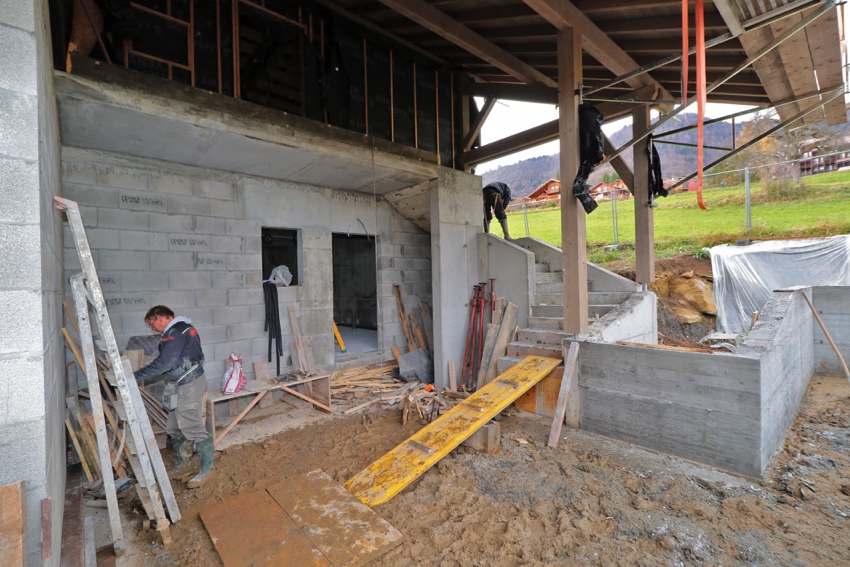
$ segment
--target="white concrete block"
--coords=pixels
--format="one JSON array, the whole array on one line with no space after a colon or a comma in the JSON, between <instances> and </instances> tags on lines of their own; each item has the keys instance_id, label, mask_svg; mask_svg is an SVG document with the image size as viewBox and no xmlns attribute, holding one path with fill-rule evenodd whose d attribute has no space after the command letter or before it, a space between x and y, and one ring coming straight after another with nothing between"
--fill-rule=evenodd
<instances>
[{"instance_id":1,"label":"white concrete block","mask_svg":"<svg viewBox=\"0 0 850 567\"><path fill-rule=\"evenodd\" d=\"M83 205L118 208L118 190L110 187L101 187L93 185L84 185L66 182L62 182L62 196Z\"/></svg>"},{"instance_id":2,"label":"white concrete block","mask_svg":"<svg viewBox=\"0 0 850 567\"><path fill-rule=\"evenodd\" d=\"M260 254L227 254L227 269L239 271L260 270L262 269L262 258Z\"/></svg>"},{"instance_id":3,"label":"white concrete block","mask_svg":"<svg viewBox=\"0 0 850 567\"><path fill-rule=\"evenodd\" d=\"M164 291L170 289L169 280L169 275L176 272L167 272L155 270L148 270L143 272L131 271L121 272L120 274L122 291Z\"/></svg>"},{"instance_id":4,"label":"white concrete block","mask_svg":"<svg viewBox=\"0 0 850 567\"><path fill-rule=\"evenodd\" d=\"M258 287L253 287L249 288L233 289L228 290L228 305L249 305L262 304L264 300L264 296L263 289Z\"/></svg>"},{"instance_id":5,"label":"white concrete block","mask_svg":"<svg viewBox=\"0 0 850 567\"><path fill-rule=\"evenodd\" d=\"M130 311L137 311L146 312L152 305L150 298L150 294L145 292L112 292L108 293L104 292L104 297L110 316L114 313L120 313Z\"/></svg>"},{"instance_id":6,"label":"white concrete block","mask_svg":"<svg viewBox=\"0 0 850 567\"><path fill-rule=\"evenodd\" d=\"M99 168L97 177L98 185L126 189L147 191L149 187L150 174L146 172L122 168L108 167L104 168Z\"/></svg>"},{"instance_id":7,"label":"white concrete block","mask_svg":"<svg viewBox=\"0 0 850 567\"><path fill-rule=\"evenodd\" d=\"M62 183L72 183L86 185L96 185L97 178L95 166L88 164L79 162L67 161L63 161L62 166Z\"/></svg>"},{"instance_id":8,"label":"white concrete block","mask_svg":"<svg viewBox=\"0 0 850 567\"><path fill-rule=\"evenodd\" d=\"M197 197L168 196L168 212L171 214L184 214L209 216L210 212L209 200Z\"/></svg>"},{"instance_id":9,"label":"white concrete block","mask_svg":"<svg viewBox=\"0 0 850 567\"><path fill-rule=\"evenodd\" d=\"M28 288L37 289L41 288L41 235L38 225L0 224L0 244L3 250L3 268L0 272L0 288Z\"/></svg>"},{"instance_id":10,"label":"white concrete block","mask_svg":"<svg viewBox=\"0 0 850 567\"><path fill-rule=\"evenodd\" d=\"M94 207L86 206L80 206L79 209L82 221L84 226L87 230L91 227L98 227L98 209Z\"/></svg>"},{"instance_id":11,"label":"white concrete block","mask_svg":"<svg viewBox=\"0 0 850 567\"><path fill-rule=\"evenodd\" d=\"M212 217L236 219L240 219L244 217L242 204L231 201L226 201L210 200L210 214Z\"/></svg>"},{"instance_id":12,"label":"white concrete block","mask_svg":"<svg viewBox=\"0 0 850 567\"><path fill-rule=\"evenodd\" d=\"M216 307L212 309L212 319L214 325L228 325L240 323L246 323L250 321L250 310L248 306L244 305L240 306L234 306Z\"/></svg>"},{"instance_id":13,"label":"white concrete block","mask_svg":"<svg viewBox=\"0 0 850 567\"><path fill-rule=\"evenodd\" d=\"M43 483L46 475L45 462L45 422L43 418L1 426L0 429L0 447L12 447L25 448L25 454L20 450L11 450L0 451L0 482L5 484L26 478L28 486ZM21 457L26 454L26 458Z\"/></svg>"},{"instance_id":14,"label":"white concrete block","mask_svg":"<svg viewBox=\"0 0 850 567\"><path fill-rule=\"evenodd\" d=\"M194 307L195 303L194 296L195 292L190 290L171 290L151 294L152 301L152 305L165 305L172 309L175 313L179 315L178 311Z\"/></svg>"},{"instance_id":15,"label":"white concrete block","mask_svg":"<svg viewBox=\"0 0 850 567\"><path fill-rule=\"evenodd\" d=\"M195 196L228 201L232 201L234 197L234 188L232 183L218 181L200 180L194 180L194 194Z\"/></svg>"},{"instance_id":16,"label":"white concrete block","mask_svg":"<svg viewBox=\"0 0 850 567\"><path fill-rule=\"evenodd\" d=\"M164 251L168 249L168 236L162 233L146 231L120 231L120 248L126 250L133 250L142 251L147 250Z\"/></svg>"},{"instance_id":17,"label":"white concrete block","mask_svg":"<svg viewBox=\"0 0 850 567\"><path fill-rule=\"evenodd\" d=\"M0 381L0 426L42 418L45 414L44 391L45 376L44 359L39 356L34 357L23 357L0 360L0 375L14 378Z\"/></svg>"},{"instance_id":18,"label":"white concrete block","mask_svg":"<svg viewBox=\"0 0 850 567\"><path fill-rule=\"evenodd\" d=\"M132 311L115 314L118 316L112 318L114 325L116 321L120 320L123 333L128 336L144 336L152 334L151 330L144 321L146 311ZM126 343L123 344L119 342L119 347L125 346Z\"/></svg>"},{"instance_id":19,"label":"white concrete block","mask_svg":"<svg viewBox=\"0 0 850 567\"><path fill-rule=\"evenodd\" d=\"M255 286L261 286L263 280L261 271L253 271L245 273L246 286L250 287ZM279 292L279 298L280 296L280 290Z\"/></svg>"},{"instance_id":20,"label":"white concrete block","mask_svg":"<svg viewBox=\"0 0 850 567\"><path fill-rule=\"evenodd\" d=\"M197 307L217 307L227 305L227 290L221 289L205 289L195 291L195 302Z\"/></svg>"},{"instance_id":21,"label":"white concrete block","mask_svg":"<svg viewBox=\"0 0 850 567\"><path fill-rule=\"evenodd\" d=\"M262 226L260 221L256 220L246 220L226 219L226 234L232 236L260 236Z\"/></svg>"},{"instance_id":22,"label":"white concrete block","mask_svg":"<svg viewBox=\"0 0 850 567\"><path fill-rule=\"evenodd\" d=\"M213 279L213 289L223 289L240 288L245 286L245 274L242 272L230 272L226 271L218 274Z\"/></svg>"},{"instance_id":23,"label":"white concrete block","mask_svg":"<svg viewBox=\"0 0 850 567\"><path fill-rule=\"evenodd\" d=\"M63 254L63 262L66 273L71 272L79 272L81 268L78 255L75 248L65 248ZM97 265L96 255L98 254L94 251L95 262Z\"/></svg>"},{"instance_id":24,"label":"white concrete block","mask_svg":"<svg viewBox=\"0 0 850 567\"><path fill-rule=\"evenodd\" d=\"M212 309L205 307L187 307L179 310L179 313L175 310L176 315L181 315L190 318L193 325L206 326L212 326Z\"/></svg>"},{"instance_id":25,"label":"white concrete block","mask_svg":"<svg viewBox=\"0 0 850 567\"><path fill-rule=\"evenodd\" d=\"M194 183L192 179L168 175L161 175L155 173L151 175L150 186L151 190L162 193L189 196L193 195L193 189Z\"/></svg>"},{"instance_id":26,"label":"white concrete block","mask_svg":"<svg viewBox=\"0 0 850 567\"><path fill-rule=\"evenodd\" d=\"M21 30L5 27L0 32L0 51L3 55L0 59L0 89L37 97L37 72L38 66L36 56L36 40L34 35Z\"/></svg>"},{"instance_id":27,"label":"white concrete block","mask_svg":"<svg viewBox=\"0 0 850 567\"><path fill-rule=\"evenodd\" d=\"M97 268L100 270L114 271L123 270L150 270L150 260L148 251L101 250L98 254L98 261Z\"/></svg>"},{"instance_id":28,"label":"white concrete block","mask_svg":"<svg viewBox=\"0 0 850 567\"><path fill-rule=\"evenodd\" d=\"M228 331L228 326L222 326L207 325L197 328L201 338L202 344L209 345L226 342L229 339L227 329Z\"/></svg>"},{"instance_id":29,"label":"white concrete block","mask_svg":"<svg viewBox=\"0 0 850 567\"><path fill-rule=\"evenodd\" d=\"M242 252L248 254L260 254L262 251L262 244L260 235L255 237L245 237L243 241L243 247Z\"/></svg>"},{"instance_id":30,"label":"white concrete block","mask_svg":"<svg viewBox=\"0 0 850 567\"><path fill-rule=\"evenodd\" d=\"M207 289L211 288L211 274L207 271L170 271L168 273L171 290L190 290Z\"/></svg>"},{"instance_id":31,"label":"white concrete block","mask_svg":"<svg viewBox=\"0 0 850 567\"><path fill-rule=\"evenodd\" d=\"M212 236L210 240L211 244L211 251L219 253L241 253L242 251L243 238L239 236Z\"/></svg>"},{"instance_id":32,"label":"white concrete block","mask_svg":"<svg viewBox=\"0 0 850 567\"><path fill-rule=\"evenodd\" d=\"M122 291L121 282L121 272L112 272L102 271L98 270L98 277L101 287L104 292L118 292ZM69 281L66 285L66 289L69 301L73 302L73 297Z\"/></svg>"},{"instance_id":33,"label":"white concrete block","mask_svg":"<svg viewBox=\"0 0 850 567\"><path fill-rule=\"evenodd\" d=\"M307 228L300 231L299 236L303 249L330 249L332 245L332 235L330 231L325 229Z\"/></svg>"},{"instance_id":34,"label":"white concrete block","mask_svg":"<svg viewBox=\"0 0 850 567\"><path fill-rule=\"evenodd\" d=\"M202 235L195 236L178 233L172 233L169 235L168 246L170 251L210 252L210 236Z\"/></svg>"},{"instance_id":35,"label":"white concrete block","mask_svg":"<svg viewBox=\"0 0 850 567\"><path fill-rule=\"evenodd\" d=\"M21 158L35 162L38 158L38 103L35 95L26 95L0 90L0 124L5 125L0 131L0 155L10 158Z\"/></svg>"},{"instance_id":36,"label":"white concrete block","mask_svg":"<svg viewBox=\"0 0 850 567\"><path fill-rule=\"evenodd\" d=\"M16 27L27 32L33 32L35 28L34 12L33 8L34 2L22 2L19 0L0 0L0 22L9 26Z\"/></svg>"},{"instance_id":37,"label":"white concrete block","mask_svg":"<svg viewBox=\"0 0 850 567\"><path fill-rule=\"evenodd\" d=\"M39 212L39 172L37 163L20 160L0 158L0 222L4 221L26 223L40 223Z\"/></svg>"},{"instance_id":38,"label":"white concrete block","mask_svg":"<svg viewBox=\"0 0 850 567\"><path fill-rule=\"evenodd\" d=\"M136 191L125 189L120 189L119 208L133 210L139 210L152 212L167 213L167 208L166 197L153 193Z\"/></svg>"},{"instance_id":39,"label":"white concrete block","mask_svg":"<svg viewBox=\"0 0 850 567\"><path fill-rule=\"evenodd\" d=\"M266 336L266 331L264 331L264 321L253 321L248 323L241 323L229 325L229 339L232 341L246 339L251 339Z\"/></svg>"},{"instance_id":40,"label":"white concrete block","mask_svg":"<svg viewBox=\"0 0 850 567\"><path fill-rule=\"evenodd\" d=\"M194 217L186 215L178 215L150 213L150 230L165 233L190 233L194 232L196 222Z\"/></svg>"},{"instance_id":41,"label":"white concrete block","mask_svg":"<svg viewBox=\"0 0 850 567\"><path fill-rule=\"evenodd\" d=\"M230 342L213 345L214 349L214 356L209 358L212 360L219 360L224 361L230 356L231 352L236 352L244 355L246 354L253 354L252 349L251 340L242 340L238 341L230 341Z\"/></svg>"},{"instance_id":42,"label":"white concrete block","mask_svg":"<svg viewBox=\"0 0 850 567\"><path fill-rule=\"evenodd\" d=\"M195 218L195 228L194 232L197 234L224 235L226 230L225 219L221 218L199 216Z\"/></svg>"},{"instance_id":43,"label":"white concrete block","mask_svg":"<svg viewBox=\"0 0 850 567\"><path fill-rule=\"evenodd\" d=\"M150 261L151 269L158 270L184 270L194 265L194 254L190 252L172 252L150 251Z\"/></svg>"},{"instance_id":44,"label":"white concrete block","mask_svg":"<svg viewBox=\"0 0 850 567\"><path fill-rule=\"evenodd\" d=\"M195 269L202 270L209 270L222 271L227 269L227 256L224 254L212 254L199 252L195 254Z\"/></svg>"},{"instance_id":45,"label":"white concrete block","mask_svg":"<svg viewBox=\"0 0 850 567\"><path fill-rule=\"evenodd\" d=\"M113 229L90 228L86 227L86 235L90 248L94 251L106 249L120 249L120 238L121 230ZM63 223L64 239L64 246L67 248L75 248L75 242L71 234L69 225Z\"/></svg>"},{"instance_id":46,"label":"white concrete block","mask_svg":"<svg viewBox=\"0 0 850 567\"><path fill-rule=\"evenodd\" d=\"M106 208L99 208L97 215L97 226L101 228L114 228L124 230L149 230L149 213L142 211L136 211Z\"/></svg>"}]
</instances>

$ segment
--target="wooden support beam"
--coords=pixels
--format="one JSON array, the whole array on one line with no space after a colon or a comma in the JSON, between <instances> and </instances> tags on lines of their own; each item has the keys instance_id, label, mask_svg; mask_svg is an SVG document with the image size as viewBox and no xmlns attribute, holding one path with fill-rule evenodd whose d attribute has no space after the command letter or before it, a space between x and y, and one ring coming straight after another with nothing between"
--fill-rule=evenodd
<instances>
[{"instance_id":1,"label":"wooden support beam","mask_svg":"<svg viewBox=\"0 0 850 567\"><path fill-rule=\"evenodd\" d=\"M572 342L569 347L564 365L564 371L549 438L547 445L552 448L557 448L559 442L561 430L563 425L570 395L577 389L577 378L576 373L578 357L579 344L576 342Z\"/></svg>"},{"instance_id":2,"label":"wooden support beam","mask_svg":"<svg viewBox=\"0 0 850 567\"><path fill-rule=\"evenodd\" d=\"M458 159L462 165L474 165L486 162L552 141L558 138L558 119L553 121L534 127L514 135L505 137L497 141L463 153Z\"/></svg>"},{"instance_id":3,"label":"wooden support beam","mask_svg":"<svg viewBox=\"0 0 850 567\"><path fill-rule=\"evenodd\" d=\"M461 47L493 65L511 76L531 84L541 84L552 87L556 83L543 74L449 16L422 0L378 0L388 7L421 25L427 29Z\"/></svg>"},{"instance_id":4,"label":"wooden support beam","mask_svg":"<svg viewBox=\"0 0 850 567\"><path fill-rule=\"evenodd\" d=\"M625 161L622 156L618 156L609 162L632 193L634 194L634 174L631 168ZM603 134L604 146L604 153L613 153L616 149L610 140L607 135Z\"/></svg>"},{"instance_id":5,"label":"wooden support beam","mask_svg":"<svg viewBox=\"0 0 850 567\"><path fill-rule=\"evenodd\" d=\"M572 182L561 183L561 222L563 261L563 283L564 329L567 333L582 334L587 331L588 319L587 255L586 246L586 215L578 200L572 195ZM581 53L582 40L577 30L568 28L558 32L559 102L559 118L560 166L564 179L570 180L579 167L579 150L578 101L575 93L582 80Z\"/></svg>"},{"instance_id":6,"label":"wooden support beam","mask_svg":"<svg viewBox=\"0 0 850 567\"><path fill-rule=\"evenodd\" d=\"M713 4L720 14L733 36L741 36L744 32L740 11L737 4L731 0L713 0Z\"/></svg>"},{"instance_id":7,"label":"wooden support beam","mask_svg":"<svg viewBox=\"0 0 850 567\"><path fill-rule=\"evenodd\" d=\"M507 100L548 104L556 105L558 93L556 87L549 87L541 85L506 84L467 82L463 86L463 93L471 96L484 97L493 97L500 100Z\"/></svg>"},{"instance_id":8,"label":"wooden support beam","mask_svg":"<svg viewBox=\"0 0 850 567\"><path fill-rule=\"evenodd\" d=\"M470 125L469 130L464 137L463 146L463 151L465 152L470 150L475 141L479 136L483 125L494 107L496 103L496 97L490 96L485 99L483 106L479 111L479 113L475 120Z\"/></svg>"},{"instance_id":9,"label":"wooden support beam","mask_svg":"<svg viewBox=\"0 0 850 567\"><path fill-rule=\"evenodd\" d=\"M633 151L634 167L634 183L633 187L635 214L636 282L643 284L649 284L653 282L655 277L654 266L654 218L653 209L649 204L650 200L648 175L649 171L649 164L647 152L648 138L644 138L635 144ZM650 110L646 107L636 109L633 113L633 136L638 136L650 126Z\"/></svg>"}]
</instances>

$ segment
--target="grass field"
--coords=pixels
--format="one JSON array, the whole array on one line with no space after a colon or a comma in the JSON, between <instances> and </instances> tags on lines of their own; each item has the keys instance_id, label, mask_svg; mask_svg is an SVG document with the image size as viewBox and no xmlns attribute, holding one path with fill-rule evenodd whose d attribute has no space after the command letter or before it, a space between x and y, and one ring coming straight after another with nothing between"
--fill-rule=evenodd
<instances>
[{"instance_id":1,"label":"grass field","mask_svg":"<svg viewBox=\"0 0 850 567\"><path fill-rule=\"evenodd\" d=\"M808 236L825 236L850 233L850 172L833 172L803 178L800 186L782 190L765 190L760 182L751 183L752 239L769 239ZM657 257L662 258L683 253L700 254L703 248L745 237L745 192L743 186L707 188L703 194L708 210L698 209L695 193L684 193L657 199L654 217L654 229ZM604 252L603 247L614 243L611 202L601 202L599 208L587 217L588 256L591 261L601 263L617 260L634 260L634 199L616 202L620 251ZM560 208L547 208L527 212L528 235L557 246L561 245ZM523 212L515 212L508 215L510 234L515 237L527 236Z\"/></svg>"}]
</instances>

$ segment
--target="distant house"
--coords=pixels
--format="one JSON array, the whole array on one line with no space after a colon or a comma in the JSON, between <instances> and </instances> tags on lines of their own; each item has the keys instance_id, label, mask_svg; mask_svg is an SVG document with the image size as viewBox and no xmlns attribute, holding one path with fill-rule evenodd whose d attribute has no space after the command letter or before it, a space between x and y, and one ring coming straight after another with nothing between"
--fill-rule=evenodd
<instances>
[{"instance_id":1,"label":"distant house","mask_svg":"<svg viewBox=\"0 0 850 567\"><path fill-rule=\"evenodd\" d=\"M617 180L611 183L600 182L589 190L590 197L597 201L610 201L615 195L617 200L625 200L631 198L631 194L625 184L622 180Z\"/></svg>"},{"instance_id":2,"label":"distant house","mask_svg":"<svg viewBox=\"0 0 850 567\"><path fill-rule=\"evenodd\" d=\"M559 180L550 179L544 183L527 196L528 203L536 203L548 201L560 201L561 181Z\"/></svg>"}]
</instances>

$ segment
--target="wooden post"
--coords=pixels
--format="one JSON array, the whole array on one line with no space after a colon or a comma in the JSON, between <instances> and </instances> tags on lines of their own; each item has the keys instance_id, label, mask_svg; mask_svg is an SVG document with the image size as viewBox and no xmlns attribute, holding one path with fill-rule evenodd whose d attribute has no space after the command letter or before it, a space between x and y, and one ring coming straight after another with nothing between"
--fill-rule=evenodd
<instances>
[{"instance_id":1,"label":"wooden post","mask_svg":"<svg viewBox=\"0 0 850 567\"><path fill-rule=\"evenodd\" d=\"M634 188L635 222L636 276L636 282L643 284L650 284L655 280L654 262L654 217L653 208L649 206L650 199L648 174L649 170L649 163L647 153L648 140L645 138L634 145ZM642 105L633 111L633 136L645 131L650 126L650 110L648 106Z\"/></svg>"},{"instance_id":2,"label":"wooden post","mask_svg":"<svg viewBox=\"0 0 850 567\"><path fill-rule=\"evenodd\" d=\"M577 383L576 372L579 346L577 342L572 342L569 347L564 366L564 371L558 398L555 410L549 439L547 445L552 448L557 448L563 423L564 421L570 394L577 389Z\"/></svg>"},{"instance_id":3,"label":"wooden post","mask_svg":"<svg viewBox=\"0 0 850 567\"><path fill-rule=\"evenodd\" d=\"M562 176L561 191L561 224L563 259L563 276L564 330L569 333L581 334L586 332L588 325L588 303L585 213L582 206L572 193L572 181L579 169L579 139L576 90L582 81L581 36L574 28L558 31L559 115L560 166Z\"/></svg>"}]
</instances>

